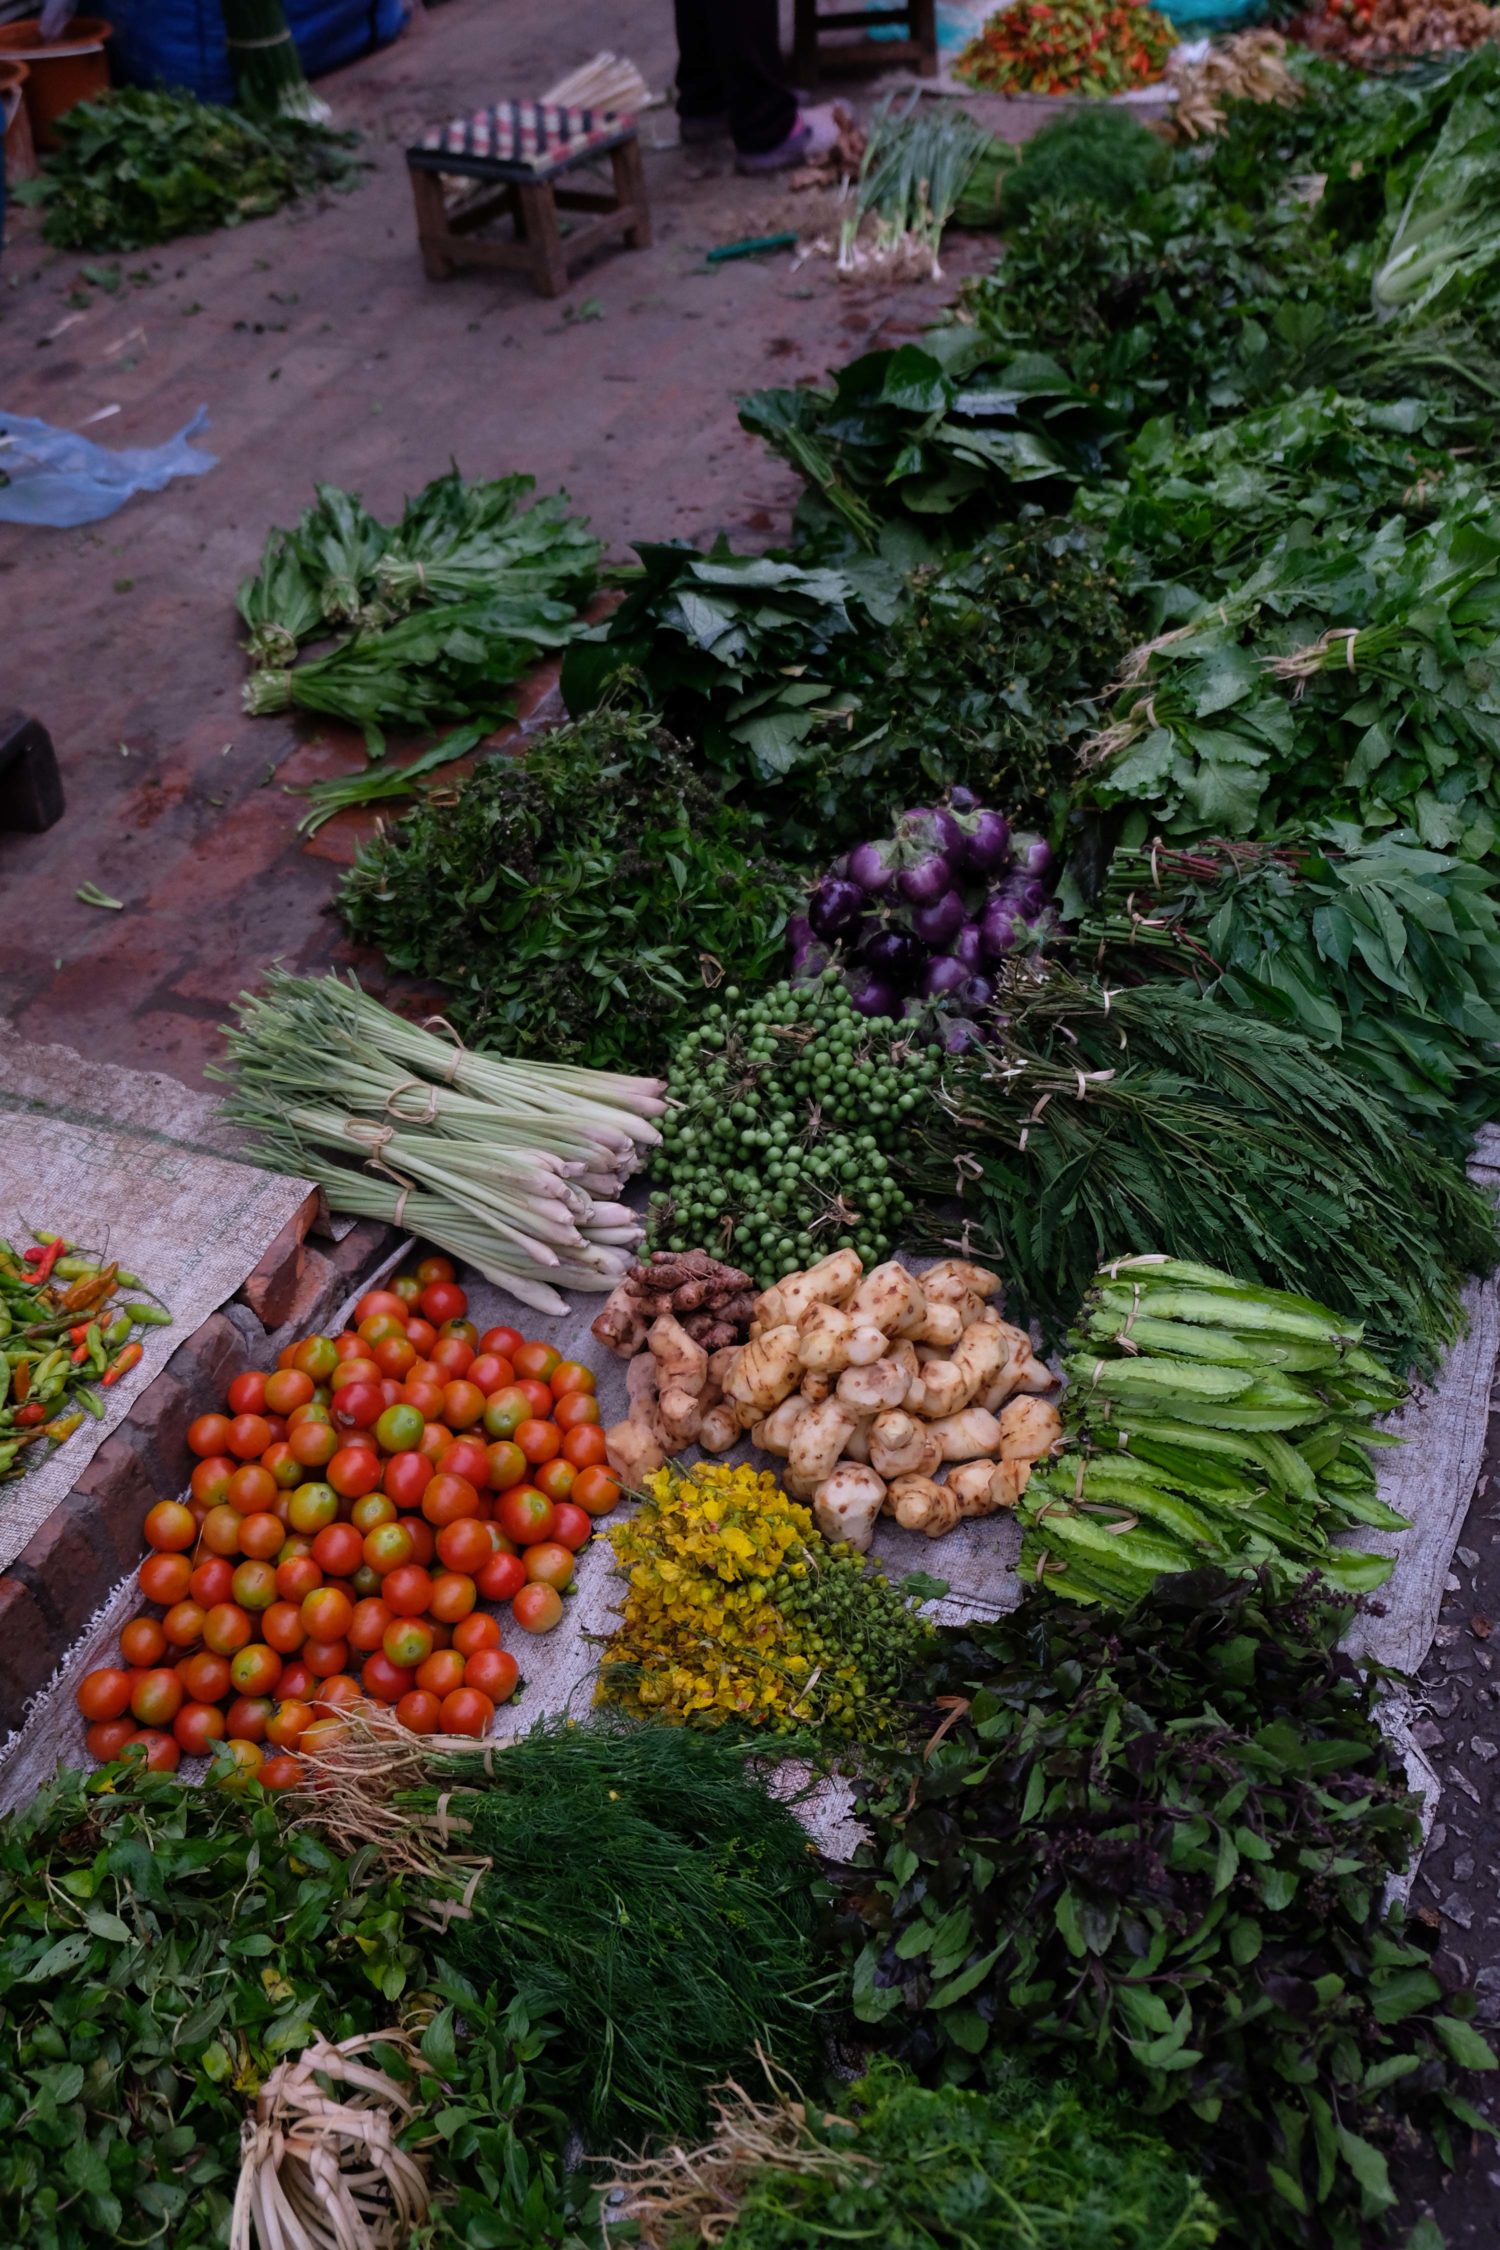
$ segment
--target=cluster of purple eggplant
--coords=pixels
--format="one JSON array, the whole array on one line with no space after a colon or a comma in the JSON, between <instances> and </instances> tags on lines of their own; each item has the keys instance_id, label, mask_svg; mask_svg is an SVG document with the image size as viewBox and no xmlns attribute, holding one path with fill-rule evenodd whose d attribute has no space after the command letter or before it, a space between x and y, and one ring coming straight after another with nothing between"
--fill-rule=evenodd
<instances>
[{"instance_id":1,"label":"cluster of purple eggplant","mask_svg":"<svg viewBox=\"0 0 1500 2250\"><path fill-rule=\"evenodd\" d=\"M811 981L837 958L855 1008L868 1017L914 1018L939 1008L962 1023L984 1016L994 1000L996 971L1008 956L1040 947L1057 923L1046 886L1053 855L1044 837L1011 828L1003 815L980 804L971 791L955 787L941 805L912 808L901 816L890 839L861 844L844 856L813 890L805 914L789 922L793 981ZM949 1044L965 1043L955 1022Z\"/></svg>"}]
</instances>

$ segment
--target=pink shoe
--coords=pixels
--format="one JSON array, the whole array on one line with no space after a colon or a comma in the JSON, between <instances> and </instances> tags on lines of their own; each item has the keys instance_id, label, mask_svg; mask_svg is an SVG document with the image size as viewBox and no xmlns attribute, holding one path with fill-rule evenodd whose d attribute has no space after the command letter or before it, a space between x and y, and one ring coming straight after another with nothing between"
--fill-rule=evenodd
<instances>
[{"instance_id":1,"label":"pink shoe","mask_svg":"<svg viewBox=\"0 0 1500 2250\"><path fill-rule=\"evenodd\" d=\"M836 145L839 137L839 125L832 105L821 105L798 112L791 131L782 143L767 151L754 153L739 152L736 160L737 170L744 175L764 174L794 168L824 155Z\"/></svg>"}]
</instances>

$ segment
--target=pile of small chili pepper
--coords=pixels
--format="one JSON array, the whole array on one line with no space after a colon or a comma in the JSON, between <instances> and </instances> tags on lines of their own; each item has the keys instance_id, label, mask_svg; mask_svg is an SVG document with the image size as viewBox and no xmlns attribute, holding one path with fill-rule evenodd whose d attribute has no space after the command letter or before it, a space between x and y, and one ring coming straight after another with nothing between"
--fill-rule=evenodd
<instances>
[{"instance_id":1,"label":"pile of small chili pepper","mask_svg":"<svg viewBox=\"0 0 1500 2250\"><path fill-rule=\"evenodd\" d=\"M80 1427L86 1414L100 1419L106 1410L95 1386L107 1389L140 1361L144 1347L133 1335L138 1327L171 1325L171 1314L136 1275L84 1253L60 1235L38 1232L35 1245L20 1252L0 1238L0 1480L22 1473L26 1448L43 1437L59 1445ZM122 1301L121 1291L143 1291L146 1301Z\"/></svg>"},{"instance_id":2,"label":"pile of small chili pepper","mask_svg":"<svg viewBox=\"0 0 1500 2250\"><path fill-rule=\"evenodd\" d=\"M1165 15L1138 0L1014 0L1014 4L995 14L958 57L954 72L969 84L987 91L1011 94L1075 94L1107 96L1160 81L1178 36Z\"/></svg>"}]
</instances>

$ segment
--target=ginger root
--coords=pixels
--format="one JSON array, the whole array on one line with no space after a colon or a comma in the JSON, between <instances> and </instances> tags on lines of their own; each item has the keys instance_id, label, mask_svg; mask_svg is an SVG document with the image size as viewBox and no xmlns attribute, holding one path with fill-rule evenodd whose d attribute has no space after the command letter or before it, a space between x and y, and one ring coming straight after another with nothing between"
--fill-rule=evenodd
<instances>
[{"instance_id":1,"label":"ginger root","mask_svg":"<svg viewBox=\"0 0 1500 2250\"><path fill-rule=\"evenodd\" d=\"M697 1438L703 1414L703 1395L708 1379L709 1354L685 1332L673 1314L663 1314L654 1321L647 1338L649 1352L658 1370L658 1412L663 1443L669 1454L676 1454Z\"/></svg>"},{"instance_id":2,"label":"ginger root","mask_svg":"<svg viewBox=\"0 0 1500 2250\"><path fill-rule=\"evenodd\" d=\"M909 1333L919 1325L927 1308L922 1286L916 1278L897 1262L889 1261L872 1269L860 1282L850 1302L849 1311L855 1321L872 1325L888 1337Z\"/></svg>"},{"instance_id":3,"label":"ginger root","mask_svg":"<svg viewBox=\"0 0 1500 2250\"><path fill-rule=\"evenodd\" d=\"M994 1459L999 1451L1002 1433L999 1421L982 1407L970 1406L956 1414L929 1422L928 1428L939 1443L943 1461L966 1462L982 1458Z\"/></svg>"},{"instance_id":4,"label":"ginger root","mask_svg":"<svg viewBox=\"0 0 1500 2250\"><path fill-rule=\"evenodd\" d=\"M887 1493L883 1479L871 1468L845 1461L817 1486L813 1496L814 1520L827 1539L846 1542L860 1552L867 1552L872 1542L874 1526Z\"/></svg>"},{"instance_id":5,"label":"ginger root","mask_svg":"<svg viewBox=\"0 0 1500 2250\"><path fill-rule=\"evenodd\" d=\"M612 1470L626 1486L638 1486L646 1476L665 1465L667 1446L659 1412L657 1363L649 1353L642 1353L631 1361L626 1374L628 1417L605 1431L606 1457Z\"/></svg>"},{"instance_id":6,"label":"ginger root","mask_svg":"<svg viewBox=\"0 0 1500 2250\"><path fill-rule=\"evenodd\" d=\"M1011 1400L1002 1410L998 1419L1000 1436L999 1457L1002 1462L1035 1460L1049 1453L1062 1439L1062 1423L1055 1403L1030 1395L1021 1395Z\"/></svg>"},{"instance_id":7,"label":"ginger root","mask_svg":"<svg viewBox=\"0 0 1500 2250\"><path fill-rule=\"evenodd\" d=\"M912 1475L932 1477L942 1460L941 1444L929 1427L902 1408L880 1413L869 1426L869 1457L872 1466L886 1479Z\"/></svg>"},{"instance_id":8,"label":"ginger root","mask_svg":"<svg viewBox=\"0 0 1500 2250\"><path fill-rule=\"evenodd\" d=\"M807 1410L794 1429L788 1451L787 1488L797 1497L806 1499L835 1469L857 1421L835 1397Z\"/></svg>"},{"instance_id":9,"label":"ginger root","mask_svg":"<svg viewBox=\"0 0 1500 2250\"><path fill-rule=\"evenodd\" d=\"M842 1304L851 1294L863 1271L862 1262L853 1250L839 1250L804 1271L787 1276L756 1300L754 1311L763 1328L799 1323L804 1314L818 1303Z\"/></svg>"},{"instance_id":10,"label":"ginger root","mask_svg":"<svg viewBox=\"0 0 1500 2250\"><path fill-rule=\"evenodd\" d=\"M725 1396L740 1406L753 1406L763 1415L795 1388L800 1378L796 1329L786 1322L763 1330L761 1335L742 1347L724 1382Z\"/></svg>"}]
</instances>

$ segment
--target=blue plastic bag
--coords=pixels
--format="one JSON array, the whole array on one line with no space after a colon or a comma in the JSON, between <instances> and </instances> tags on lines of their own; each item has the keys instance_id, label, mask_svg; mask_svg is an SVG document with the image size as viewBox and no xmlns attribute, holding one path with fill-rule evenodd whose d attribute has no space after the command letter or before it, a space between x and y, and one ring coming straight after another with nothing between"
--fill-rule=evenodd
<instances>
[{"instance_id":1,"label":"blue plastic bag","mask_svg":"<svg viewBox=\"0 0 1500 2250\"><path fill-rule=\"evenodd\" d=\"M138 492L159 490L174 477L200 474L216 465L216 458L188 442L207 424L207 409L202 407L173 438L156 447L108 449L77 433L60 430L39 420L0 411L0 520L56 528L73 528L108 517Z\"/></svg>"}]
</instances>

